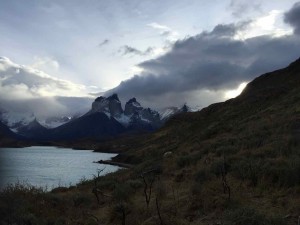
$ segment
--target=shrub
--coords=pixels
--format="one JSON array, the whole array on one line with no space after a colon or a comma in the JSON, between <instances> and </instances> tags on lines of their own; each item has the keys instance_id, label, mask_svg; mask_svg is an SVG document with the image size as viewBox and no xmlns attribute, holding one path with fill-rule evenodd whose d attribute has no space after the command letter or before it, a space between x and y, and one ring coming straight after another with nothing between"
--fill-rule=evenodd
<instances>
[{"instance_id":1,"label":"shrub","mask_svg":"<svg viewBox=\"0 0 300 225\"><path fill-rule=\"evenodd\" d=\"M92 201L90 196L87 194L83 192L79 192L81 193L77 193L73 198L73 202L75 207L78 207L83 205L87 206L87 205L91 204Z\"/></svg>"},{"instance_id":2,"label":"shrub","mask_svg":"<svg viewBox=\"0 0 300 225\"><path fill-rule=\"evenodd\" d=\"M247 208L241 208L225 212L224 219L224 225L281 225L285 224L283 220L279 218L268 218L254 210L255 209Z\"/></svg>"},{"instance_id":3,"label":"shrub","mask_svg":"<svg viewBox=\"0 0 300 225\"><path fill-rule=\"evenodd\" d=\"M214 175L219 176L223 173L222 172L224 165L224 160L222 159L220 159L215 161L211 164L210 169L211 173L216 174ZM227 174L229 172L231 168L229 164L226 161L225 164L225 170Z\"/></svg>"},{"instance_id":4,"label":"shrub","mask_svg":"<svg viewBox=\"0 0 300 225\"><path fill-rule=\"evenodd\" d=\"M266 166L262 160L255 160L251 159L245 160L247 159L240 159L242 160L236 162L232 167L233 174L238 178L244 180L250 180L252 185L255 186L256 186L264 171L264 167Z\"/></svg>"},{"instance_id":5,"label":"shrub","mask_svg":"<svg viewBox=\"0 0 300 225\"><path fill-rule=\"evenodd\" d=\"M116 203L111 207L110 214L111 221L114 221L115 219L122 220L122 224L125 224L126 218L128 214L129 214L131 210L131 206L127 203L123 202L119 202L117 203Z\"/></svg>"},{"instance_id":6,"label":"shrub","mask_svg":"<svg viewBox=\"0 0 300 225\"><path fill-rule=\"evenodd\" d=\"M266 178L270 179L271 182L278 185L286 187L290 187L295 186L300 184L300 157L293 159L288 159L288 161L281 161L271 164L264 170L265 176Z\"/></svg>"},{"instance_id":7,"label":"shrub","mask_svg":"<svg viewBox=\"0 0 300 225\"><path fill-rule=\"evenodd\" d=\"M193 182L191 186L190 190L193 195L200 195L202 193L203 185L202 183L198 182Z\"/></svg>"},{"instance_id":8,"label":"shrub","mask_svg":"<svg viewBox=\"0 0 300 225\"><path fill-rule=\"evenodd\" d=\"M120 183L118 184L117 184L113 193L113 198L116 202L127 201L129 200L130 196L134 191L130 185L126 183Z\"/></svg>"},{"instance_id":9,"label":"shrub","mask_svg":"<svg viewBox=\"0 0 300 225\"><path fill-rule=\"evenodd\" d=\"M144 186L143 185L143 184L141 180L139 179L133 179L135 180L131 180L127 181L127 184L132 188L136 190Z\"/></svg>"},{"instance_id":10,"label":"shrub","mask_svg":"<svg viewBox=\"0 0 300 225\"><path fill-rule=\"evenodd\" d=\"M116 189L114 188L118 185L116 181L111 179L101 179L98 183L98 187L101 189L107 189L111 190Z\"/></svg>"},{"instance_id":11,"label":"shrub","mask_svg":"<svg viewBox=\"0 0 300 225\"><path fill-rule=\"evenodd\" d=\"M182 168L190 165L192 161L191 157L189 156L182 156L178 158L177 161L177 166L180 168Z\"/></svg>"},{"instance_id":12,"label":"shrub","mask_svg":"<svg viewBox=\"0 0 300 225\"><path fill-rule=\"evenodd\" d=\"M204 169L201 169L195 173L195 181L201 183L203 183L211 179L211 175L208 171Z\"/></svg>"},{"instance_id":13,"label":"shrub","mask_svg":"<svg viewBox=\"0 0 300 225\"><path fill-rule=\"evenodd\" d=\"M221 156L224 154L226 155L230 154L234 154L238 152L239 150L237 146L221 146L215 149L215 151L216 155L220 157Z\"/></svg>"}]
</instances>

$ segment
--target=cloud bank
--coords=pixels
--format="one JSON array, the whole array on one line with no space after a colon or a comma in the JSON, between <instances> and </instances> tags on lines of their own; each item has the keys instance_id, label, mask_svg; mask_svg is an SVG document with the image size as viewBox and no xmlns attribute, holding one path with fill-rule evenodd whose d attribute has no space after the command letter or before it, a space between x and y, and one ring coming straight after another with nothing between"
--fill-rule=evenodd
<instances>
[{"instance_id":1,"label":"cloud bank","mask_svg":"<svg viewBox=\"0 0 300 225\"><path fill-rule=\"evenodd\" d=\"M86 89L84 86L72 83L72 82L56 78L32 67L20 65L13 62L9 59L5 57L0 57L0 109L7 111L33 113L38 117L43 117L61 115L73 113L72 111L76 112L76 110L80 111L82 107L88 107L85 103L89 98L85 93ZM81 107L75 106L74 99L83 103ZM73 96L78 96L77 98Z\"/></svg>"},{"instance_id":2,"label":"cloud bank","mask_svg":"<svg viewBox=\"0 0 300 225\"><path fill-rule=\"evenodd\" d=\"M252 21L234 24L219 24L211 31L205 31L197 35L181 40L175 42L170 50L164 55L155 59L145 61L137 65L144 71L139 74L134 76L130 79L121 82L119 86L105 93L110 94L114 92L127 99L133 96L143 100L143 103L159 107L170 105L177 105L186 102L190 104L204 106L207 102L204 97L214 101L224 100L227 91L237 88L242 82L248 82L254 78L266 72L272 71L286 66L291 62L300 56L299 17L300 4L297 2L291 10L285 13L285 21L292 26L294 30L293 34L280 36L264 35L243 39L238 38L238 34L242 32L246 32Z\"/></svg>"},{"instance_id":3,"label":"cloud bank","mask_svg":"<svg viewBox=\"0 0 300 225\"><path fill-rule=\"evenodd\" d=\"M0 57L0 95L3 99L4 95L6 99L15 99L40 97L63 96L80 96L84 95L85 88L83 85L75 84L69 81L56 78L45 73L32 67L20 65L14 63L9 59L5 57Z\"/></svg>"}]
</instances>

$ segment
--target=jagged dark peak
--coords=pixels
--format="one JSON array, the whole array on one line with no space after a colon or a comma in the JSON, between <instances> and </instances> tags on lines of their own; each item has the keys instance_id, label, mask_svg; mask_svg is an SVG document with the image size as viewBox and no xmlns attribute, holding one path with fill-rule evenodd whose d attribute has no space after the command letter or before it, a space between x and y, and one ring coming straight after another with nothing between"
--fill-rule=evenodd
<instances>
[{"instance_id":1,"label":"jagged dark peak","mask_svg":"<svg viewBox=\"0 0 300 225\"><path fill-rule=\"evenodd\" d=\"M148 107L146 110L150 113L155 113L155 111Z\"/></svg>"},{"instance_id":2,"label":"jagged dark peak","mask_svg":"<svg viewBox=\"0 0 300 225\"><path fill-rule=\"evenodd\" d=\"M144 108L139 104L141 103L137 102L136 98L131 98L125 105L125 107L124 114L128 116L133 114L142 110Z\"/></svg>"},{"instance_id":3,"label":"jagged dark peak","mask_svg":"<svg viewBox=\"0 0 300 225\"><path fill-rule=\"evenodd\" d=\"M120 101L117 94L115 93L113 94L106 99L108 100L115 100Z\"/></svg>"},{"instance_id":4,"label":"jagged dark peak","mask_svg":"<svg viewBox=\"0 0 300 225\"><path fill-rule=\"evenodd\" d=\"M97 97L95 100L95 101L100 102L106 99L104 96L99 96L101 97Z\"/></svg>"},{"instance_id":5,"label":"jagged dark peak","mask_svg":"<svg viewBox=\"0 0 300 225\"><path fill-rule=\"evenodd\" d=\"M130 123L137 122L139 119L140 121L140 114L139 113L135 111L135 113L134 111L130 118Z\"/></svg>"},{"instance_id":6,"label":"jagged dark peak","mask_svg":"<svg viewBox=\"0 0 300 225\"><path fill-rule=\"evenodd\" d=\"M134 111L133 116L140 117L140 114L137 112L135 112Z\"/></svg>"},{"instance_id":7,"label":"jagged dark peak","mask_svg":"<svg viewBox=\"0 0 300 225\"><path fill-rule=\"evenodd\" d=\"M141 114L142 118L146 119L150 121L153 121L159 119L159 117L160 117L158 112L154 110L153 110L150 108L143 108L145 109L141 110Z\"/></svg>"},{"instance_id":8,"label":"jagged dark peak","mask_svg":"<svg viewBox=\"0 0 300 225\"><path fill-rule=\"evenodd\" d=\"M102 96L97 98L96 99L92 104L92 108L88 114L98 112L102 112L107 113L114 117L119 117L123 112L122 106L117 94L114 94L108 97L107 98Z\"/></svg>"},{"instance_id":9,"label":"jagged dark peak","mask_svg":"<svg viewBox=\"0 0 300 225\"><path fill-rule=\"evenodd\" d=\"M158 114L158 112L148 107L148 108L145 109L146 111L152 114Z\"/></svg>"},{"instance_id":10,"label":"jagged dark peak","mask_svg":"<svg viewBox=\"0 0 300 225\"><path fill-rule=\"evenodd\" d=\"M180 109L181 112L189 112L190 110L191 109L187 106L186 102Z\"/></svg>"},{"instance_id":11,"label":"jagged dark peak","mask_svg":"<svg viewBox=\"0 0 300 225\"><path fill-rule=\"evenodd\" d=\"M125 104L130 104L134 102L138 102L137 101L135 97L133 98L132 98Z\"/></svg>"}]
</instances>

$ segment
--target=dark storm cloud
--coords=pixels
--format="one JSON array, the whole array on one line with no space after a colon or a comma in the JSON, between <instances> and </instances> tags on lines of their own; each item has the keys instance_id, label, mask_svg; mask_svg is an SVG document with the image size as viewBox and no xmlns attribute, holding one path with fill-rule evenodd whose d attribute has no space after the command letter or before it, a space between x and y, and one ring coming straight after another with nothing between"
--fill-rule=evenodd
<instances>
[{"instance_id":1,"label":"dark storm cloud","mask_svg":"<svg viewBox=\"0 0 300 225\"><path fill-rule=\"evenodd\" d=\"M107 45L110 41L111 40L106 39L104 40L100 43L99 42L98 47L101 47Z\"/></svg>"},{"instance_id":2,"label":"dark storm cloud","mask_svg":"<svg viewBox=\"0 0 300 225\"><path fill-rule=\"evenodd\" d=\"M119 52L123 53L121 54L123 55L136 55L143 56L151 54L153 52L153 48L151 47L148 48L144 51L142 51L133 47L126 45L124 46L123 46L119 49Z\"/></svg>"},{"instance_id":3,"label":"dark storm cloud","mask_svg":"<svg viewBox=\"0 0 300 225\"><path fill-rule=\"evenodd\" d=\"M298 3L295 3L292 9L285 13L285 22L291 25L294 29L294 33L298 35L300 35L300 2L296 2Z\"/></svg>"},{"instance_id":4,"label":"dark storm cloud","mask_svg":"<svg viewBox=\"0 0 300 225\"><path fill-rule=\"evenodd\" d=\"M207 90L213 92L218 92L232 89L237 87L240 83L249 81L262 74L271 71L284 67L300 56L300 36L294 35L275 37L266 35L240 40L234 39L235 34L239 31L245 29L247 23L240 24L218 25L210 32L203 32L198 35L182 40L175 42L171 50L161 57L143 62L137 66L143 69L142 73L122 82L118 86L107 93L117 92L126 99L133 96L146 100L147 103L152 102L156 99L166 95L176 95L178 98L170 98L178 102L186 102L185 97L190 93ZM296 4L293 9L286 14L289 15L294 15L295 10L299 8Z\"/></svg>"}]
</instances>

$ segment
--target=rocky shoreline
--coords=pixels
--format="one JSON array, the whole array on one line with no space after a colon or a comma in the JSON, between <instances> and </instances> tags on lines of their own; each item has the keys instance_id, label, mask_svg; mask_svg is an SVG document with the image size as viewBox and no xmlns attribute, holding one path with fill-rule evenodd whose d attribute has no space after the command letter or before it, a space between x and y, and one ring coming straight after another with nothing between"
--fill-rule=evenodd
<instances>
[{"instance_id":1,"label":"rocky shoreline","mask_svg":"<svg viewBox=\"0 0 300 225\"><path fill-rule=\"evenodd\" d=\"M93 162L96 163L110 165L117 166L125 168L133 168L133 165L125 163L115 162L111 160L101 160Z\"/></svg>"}]
</instances>

